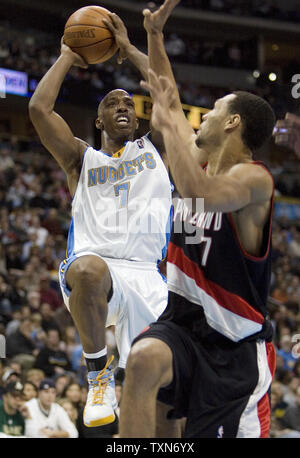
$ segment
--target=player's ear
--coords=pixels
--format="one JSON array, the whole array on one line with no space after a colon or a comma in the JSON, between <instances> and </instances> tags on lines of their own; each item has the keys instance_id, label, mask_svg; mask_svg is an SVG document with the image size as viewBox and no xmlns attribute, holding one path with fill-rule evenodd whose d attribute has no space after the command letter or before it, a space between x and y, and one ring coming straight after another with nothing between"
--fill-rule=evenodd
<instances>
[{"instance_id":1,"label":"player's ear","mask_svg":"<svg viewBox=\"0 0 300 458\"><path fill-rule=\"evenodd\" d=\"M99 116L97 119L96 117L95 124L95 125L97 129L102 131L103 129L103 122L100 118Z\"/></svg>"},{"instance_id":2,"label":"player's ear","mask_svg":"<svg viewBox=\"0 0 300 458\"><path fill-rule=\"evenodd\" d=\"M225 125L225 132L229 132L235 129L240 126L241 122L241 118L239 114L232 114L234 115L230 115L230 117L226 120Z\"/></svg>"},{"instance_id":3,"label":"player's ear","mask_svg":"<svg viewBox=\"0 0 300 458\"><path fill-rule=\"evenodd\" d=\"M136 118L136 129L134 130L137 130L139 126L139 120L140 119Z\"/></svg>"}]
</instances>

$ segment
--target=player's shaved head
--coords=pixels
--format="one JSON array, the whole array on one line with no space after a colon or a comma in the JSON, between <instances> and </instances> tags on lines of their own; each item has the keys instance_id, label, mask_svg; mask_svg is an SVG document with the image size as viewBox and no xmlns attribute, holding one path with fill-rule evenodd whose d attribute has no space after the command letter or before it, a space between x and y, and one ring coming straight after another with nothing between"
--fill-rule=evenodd
<instances>
[{"instance_id":1,"label":"player's shaved head","mask_svg":"<svg viewBox=\"0 0 300 458\"><path fill-rule=\"evenodd\" d=\"M130 94L126 91L122 89L115 89L106 94L99 104L98 109L98 116L102 113L103 109L110 98L115 97L113 96L118 96L119 94L123 94L131 98Z\"/></svg>"}]
</instances>

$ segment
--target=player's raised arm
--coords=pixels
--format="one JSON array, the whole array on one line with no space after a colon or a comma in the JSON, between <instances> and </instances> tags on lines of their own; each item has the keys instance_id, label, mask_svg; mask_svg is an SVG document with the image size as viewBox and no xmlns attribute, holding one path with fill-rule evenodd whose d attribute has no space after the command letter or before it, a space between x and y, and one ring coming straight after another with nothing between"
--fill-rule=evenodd
<instances>
[{"instance_id":1,"label":"player's raised arm","mask_svg":"<svg viewBox=\"0 0 300 458\"><path fill-rule=\"evenodd\" d=\"M127 29L123 21L118 15L114 13L110 13L111 22L103 18L103 23L107 26L114 36L119 49L118 59L117 60L119 64L123 64L121 63L128 58L132 63L141 73L144 79L147 79L148 76L149 62L148 56L137 49L130 41L128 35Z\"/></svg>"},{"instance_id":2,"label":"player's raised arm","mask_svg":"<svg viewBox=\"0 0 300 458\"><path fill-rule=\"evenodd\" d=\"M193 153L195 152L199 162L205 163L207 159L206 153L198 148L195 144L196 135L191 125L187 119L183 111L179 93L172 69L169 59L165 50L163 38L163 29L166 22L173 10L180 1L181 0L166 0L162 6L156 11L152 13L147 9L143 11L144 17L144 26L147 32L148 42L149 67L158 75L167 77L171 82L173 90L173 103L171 107L172 115L172 119L175 124L180 124L181 130L189 143Z\"/></svg>"},{"instance_id":3,"label":"player's raised arm","mask_svg":"<svg viewBox=\"0 0 300 458\"><path fill-rule=\"evenodd\" d=\"M142 82L142 86L149 90L153 101L152 122L155 128L161 132L174 181L182 198L192 198L193 207L196 211L196 198L203 198L205 211L220 212L233 212L252 204L263 204L269 201L273 191L273 182L268 172L261 166L248 162L238 164L231 168L228 174L220 174L209 176L204 172L201 166L193 156L180 124L173 122L171 107L175 104L172 84L167 77L158 77L150 68L148 82ZM239 122L238 116L233 116L230 122L235 123ZM227 128L233 129L238 125L232 125Z\"/></svg>"},{"instance_id":4,"label":"player's raised arm","mask_svg":"<svg viewBox=\"0 0 300 458\"><path fill-rule=\"evenodd\" d=\"M57 60L40 81L29 103L29 112L30 118L39 136L42 143L49 151L69 177L72 172L80 163L83 152L87 145L82 140L75 138L67 123L54 110L54 106L63 81L67 73L70 69L72 65L79 66L86 68L87 66L83 59L78 55L71 51L69 47L62 43L61 48L61 54Z\"/></svg>"}]
</instances>

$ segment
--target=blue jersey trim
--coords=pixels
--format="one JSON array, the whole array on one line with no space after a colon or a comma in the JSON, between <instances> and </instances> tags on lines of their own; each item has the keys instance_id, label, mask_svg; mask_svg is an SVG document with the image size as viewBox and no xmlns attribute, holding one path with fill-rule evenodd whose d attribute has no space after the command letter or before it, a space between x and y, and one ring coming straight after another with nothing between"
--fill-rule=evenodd
<instances>
[{"instance_id":1,"label":"blue jersey trim","mask_svg":"<svg viewBox=\"0 0 300 458\"><path fill-rule=\"evenodd\" d=\"M70 225L68 234L67 247L67 258L69 258L73 255L74 249L74 219L72 218Z\"/></svg>"}]
</instances>

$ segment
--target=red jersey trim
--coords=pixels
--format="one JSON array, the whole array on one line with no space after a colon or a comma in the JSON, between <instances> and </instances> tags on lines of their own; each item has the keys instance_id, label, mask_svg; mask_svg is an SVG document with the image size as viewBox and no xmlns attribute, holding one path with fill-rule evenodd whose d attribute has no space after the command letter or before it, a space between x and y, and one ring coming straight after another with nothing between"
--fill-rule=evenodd
<instances>
[{"instance_id":1,"label":"red jersey trim","mask_svg":"<svg viewBox=\"0 0 300 458\"><path fill-rule=\"evenodd\" d=\"M197 263L189 259L184 253L183 249L171 242L169 243L168 258L168 262L175 264L182 272L195 281L197 285L216 301L218 305L230 311L231 312L244 318L260 324L264 324L264 318L262 314L257 311L241 297L226 290L214 282L207 279L202 271L197 264Z\"/></svg>"}]
</instances>

